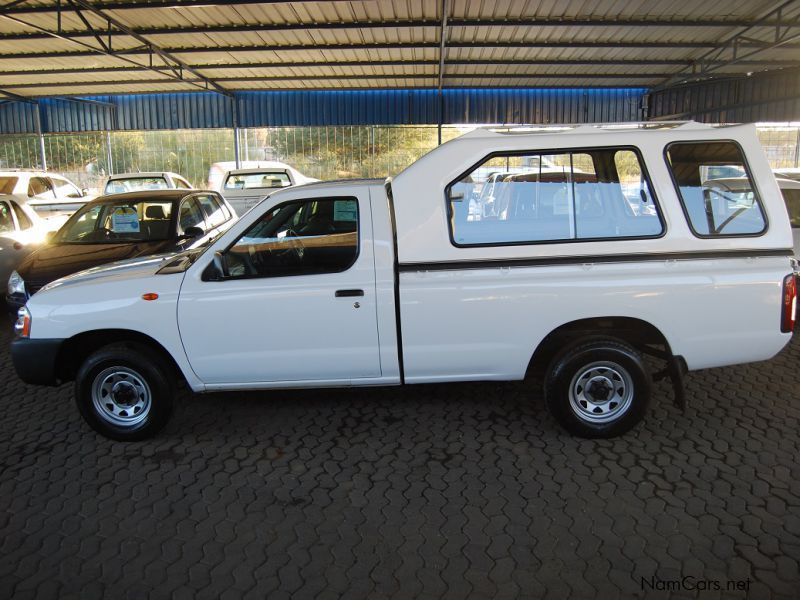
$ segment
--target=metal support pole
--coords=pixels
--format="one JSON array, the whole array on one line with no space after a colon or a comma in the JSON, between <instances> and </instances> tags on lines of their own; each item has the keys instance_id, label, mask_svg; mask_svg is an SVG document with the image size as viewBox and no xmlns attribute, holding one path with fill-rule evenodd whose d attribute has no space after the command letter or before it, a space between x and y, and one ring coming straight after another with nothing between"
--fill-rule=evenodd
<instances>
[{"instance_id":1,"label":"metal support pole","mask_svg":"<svg viewBox=\"0 0 800 600\"><path fill-rule=\"evenodd\" d=\"M442 129L444 114L444 102L443 93L441 89L438 92L438 121L437 125L438 139L438 145L442 145Z\"/></svg>"},{"instance_id":2,"label":"metal support pole","mask_svg":"<svg viewBox=\"0 0 800 600\"><path fill-rule=\"evenodd\" d=\"M112 152L111 141L110 130L106 130L106 155L107 163L108 175L114 175L113 162L113 157Z\"/></svg>"},{"instance_id":3,"label":"metal support pole","mask_svg":"<svg viewBox=\"0 0 800 600\"><path fill-rule=\"evenodd\" d=\"M231 100L233 104L232 116L233 122L234 146L234 152L235 166L237 169L241 168L240 144L239 135L239 124L238 103L235 97L232 97Z\"/></svg>"},{"instance_id":4,"label":"metal support pole","mask_svg":"<svg viewBox=\"0 0 800 600\"><path fill-rule=\"evenodd\" d=\"M796 141L795 152L794 167L797 168L800 164L800 128L797 129Z\"/></svg>"},{"instance_id":5,"label":"metal support pole","mask_svg":"<svg viewBox=\"0 0 800 600\"><path fill-rule=\"evenodd\" d=\"M35 109L35 122L36 130L39 140L39 144L41 168L44 172L47 170L47 165L46 152L44 138L41 124L40 105L36 102Z\"/></svg>"}]
</instances>

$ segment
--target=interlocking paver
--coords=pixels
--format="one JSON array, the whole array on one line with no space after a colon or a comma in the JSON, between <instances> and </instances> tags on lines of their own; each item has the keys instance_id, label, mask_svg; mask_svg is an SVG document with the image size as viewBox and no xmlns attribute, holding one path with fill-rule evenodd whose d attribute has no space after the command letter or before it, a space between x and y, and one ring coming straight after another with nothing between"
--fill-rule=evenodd
<instances>
[{"instance_id":1,"label":"interlocking paver","mask_svg":"<svg viewBox=\"0 0 800 600\"><path fill-rule=\"evenodd\" d=\"M796 598L800 589L800 395L795 379L800 353L800 335L776 358L768 362L689 374L687 381L690 407L685 415L672 406L669 386L660 382L646 423L619 440L586 441L564 434L544 410L537 382L471 384L397 389L290 391L195 396L181 391L173 421L156 439L129 445L104 440L85 427L73 406L70 386L54 389L28 387L15 378L6 352L10 335L3 329L0 342L0 597L119 598L314 598L384 598L695 597L696 592L643 590L642 578L752 579L748 594L711 591L702 598Z\"/></svg>"}]
</instances>

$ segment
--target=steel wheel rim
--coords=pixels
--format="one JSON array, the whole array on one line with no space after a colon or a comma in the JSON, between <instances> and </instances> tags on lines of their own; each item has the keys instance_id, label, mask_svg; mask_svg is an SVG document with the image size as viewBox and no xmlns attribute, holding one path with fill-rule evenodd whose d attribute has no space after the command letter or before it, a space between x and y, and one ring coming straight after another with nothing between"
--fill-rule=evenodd
<instances>
[{"instance_id":1,"label":"steel wheel rim","mask_svg":"<svg viewBox=\"0 0 800 600\"><path fill-rule=\"evenodd\" d=\"M615 420L622 416L631 406L634 395L634 389L632 377L626 369L617 363L610 361L597 361L584 366L577 371L570 384L569 391L570 406L573 412L579 419L592 424L604 424Z\"/></svg>"},{"instance_id":2,"label":"steel wheel rim","mask_svg":"<svg viewBox=\"0 0 800 600\"><path fill-rule=\"evenodd\" d=\"M149 387L144 378L136 371L127 367L115 366L104 369L95 376L92 385L92 397L93 405L98 416L107 422L115 426L128 428L138 425L146 419L152 406L152 395Z\"/></svg>"}]
</instances>

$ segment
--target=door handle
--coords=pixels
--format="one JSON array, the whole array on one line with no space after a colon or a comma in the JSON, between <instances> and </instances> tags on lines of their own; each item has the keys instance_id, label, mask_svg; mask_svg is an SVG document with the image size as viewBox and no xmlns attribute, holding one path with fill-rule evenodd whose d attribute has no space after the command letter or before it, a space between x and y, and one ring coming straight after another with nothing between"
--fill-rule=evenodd
<instances>
[{"instance_id":1,"label":"door handle","mask_svg":"<svg viewBox=\"0 0 800 600\"><path fill-rule=\"evenodd\" d=\"M337 290L335 293L335 297L353 297L364 296L364 291L360 289L346 289L342 290Z\"/></svg>"}]
</instances>

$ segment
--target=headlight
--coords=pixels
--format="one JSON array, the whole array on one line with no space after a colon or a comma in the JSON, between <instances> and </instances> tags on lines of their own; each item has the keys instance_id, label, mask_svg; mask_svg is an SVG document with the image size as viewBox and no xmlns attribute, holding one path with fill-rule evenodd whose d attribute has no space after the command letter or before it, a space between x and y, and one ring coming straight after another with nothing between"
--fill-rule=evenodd
<instances>
[{"instance_id":1,"label":"headlight","mask_svg":"<svg viewBox=\"0 0 800 600\"><path fill-rule=\"evenodd\" d=\"M14 326L14 329L17 336L26 338L30 336L31 317L29 312L26 307L23 307L18 310L18 316Z\"/></svg>"},{"instance_id":2,"label":"headlight","mask_svg":"<svg viewBox=\"0 0 800 600\"><path fill-rule=\"evenodd\" d=\"M7 288L7 292L9 296L16 294L20 294L25 295L25 285L24 281L17 271L13 271L10 276L8 281Z\"/></svg>"}]
</instances>

